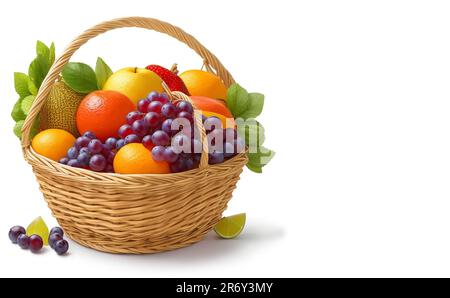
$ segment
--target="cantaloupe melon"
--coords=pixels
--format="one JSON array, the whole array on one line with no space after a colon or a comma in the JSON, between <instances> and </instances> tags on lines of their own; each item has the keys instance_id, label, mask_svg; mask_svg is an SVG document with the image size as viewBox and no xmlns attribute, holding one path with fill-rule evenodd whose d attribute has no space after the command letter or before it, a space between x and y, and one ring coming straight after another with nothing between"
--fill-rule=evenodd
<instances>
[{"instance_id":1,"label":"cantaloupe melon","mask_svg":"<svg viewBox=\"0 0 450 298\"><path fill-rule=\"evenodd\" d=\"M79 105L85 95L75 92L63 82L57 82L53 86L41 112L40 118L41 120L40 124L42 130L52 128L65 130L76 137L80 136L79 135L76 122L76 113Z\"/></svg>"}]
</instances>

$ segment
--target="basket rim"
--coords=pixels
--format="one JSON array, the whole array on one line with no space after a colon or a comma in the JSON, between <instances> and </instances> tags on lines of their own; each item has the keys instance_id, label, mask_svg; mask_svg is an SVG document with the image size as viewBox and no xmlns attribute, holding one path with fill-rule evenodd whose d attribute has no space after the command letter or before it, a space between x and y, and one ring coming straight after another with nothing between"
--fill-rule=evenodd
<instances>
[{"instance_id":1,"label":"basket rim","mask_svg":"<svg viewBox=\"0 0 450 298\"><path fill-rule=\"evenodd\" d=\"M244 157L247 161L247 155L248 149L245 151L236 155L220 164L214 164L202 169L200 167L187 171L177 173L157 174L124 174L114 173L96 172L91 170L80 168L76 168L65 165L50 159L44 156L39 154L30 146L24 148L24 155L27 162L32 165L32 163L28 157L27 150L30 154L39 158L37 161L41 166L48 166L38 160L42 159L51 164L55 168L60 168L65 169L70 171L68 172L77 172L97 175L105 177L128 178L155 178L180 177L192 174L196 174L201 172L206 171L211 168L213 169L231 163L235 162L239 159Z\"/></svg>"}]
</instances>

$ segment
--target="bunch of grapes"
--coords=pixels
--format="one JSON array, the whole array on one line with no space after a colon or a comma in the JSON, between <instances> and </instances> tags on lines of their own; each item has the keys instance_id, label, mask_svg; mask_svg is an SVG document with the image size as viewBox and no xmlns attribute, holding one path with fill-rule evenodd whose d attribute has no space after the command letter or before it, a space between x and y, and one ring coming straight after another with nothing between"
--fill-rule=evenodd
<instances>
[{"instance_id":1,"label":"bunch of grapes","mask_svg":"<svg viewBox=\"0 0 450 298\"><path fill-rule=\"evenodd\" d=\"M160 162L164 161L169 163L172 172L176 173L190 170L198 167L201 158L202 146L200 131L194 124L194 109L190 103L183 101L172 103L166 93L151 92L147 98L138 101L137 110L132 112L127 115L125 124L119 128L118 135L120 139L116 143L116 150L130 143L141 143L152 152L153 159ZM222 121L216 117L204 118L204 125L207 130L210 153L209 159L211 164L218 164L242 151L245 145L234 129L222 129Z\"/></svg>"},{"instance_id":2,"label":"bunch of grapes","mask_svg":"<svg viewBox=\"0 0 450 298\"><path fill-rule=\"evenodd\" d=\"M89 169L93 171L113 173L114 171L113 164L117 140L114 138L108 138L104 144L91 132L87 132L77 139L73 147L68 150L66 157L62 158L59 162L68 166Z\"/></svg>"}]
</instances>

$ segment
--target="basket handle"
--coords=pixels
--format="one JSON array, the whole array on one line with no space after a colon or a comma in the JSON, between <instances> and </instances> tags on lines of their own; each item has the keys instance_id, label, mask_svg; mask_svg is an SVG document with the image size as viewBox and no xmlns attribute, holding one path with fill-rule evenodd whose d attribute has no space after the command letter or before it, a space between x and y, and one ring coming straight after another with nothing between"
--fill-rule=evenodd
<instances>
[{"instance_id":1,"label":"basket handle","mask_svg":"<svg viewBox=\"0 0 450 298\"><path fill-rule=\"evenodd\" d=\"M184 43L196 52L199 56L203 58L205 65L210 66L223 81L228 86L234 83L234 79L216 56L207 49L195 38L181 29L168 23L153 18L135 17L129 17L116 19L99 24L89 29L74 39L55 62L52 66L42 84L23 125L22 132L22 145L24 148L30 146L30 135L32 126L35 119L41 110L53 85L58 78L63 68L69 61L73 54L83 45L96 36L115 29L133 27L143 28L166 34ZM204 160L203 155L200 167L205 167Z\"/></svg>"}]
</instances>

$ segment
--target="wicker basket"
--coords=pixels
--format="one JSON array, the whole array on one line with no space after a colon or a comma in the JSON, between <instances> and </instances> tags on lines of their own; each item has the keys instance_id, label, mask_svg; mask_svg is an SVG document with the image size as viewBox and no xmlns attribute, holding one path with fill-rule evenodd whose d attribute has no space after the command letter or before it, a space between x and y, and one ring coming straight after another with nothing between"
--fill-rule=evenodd
<instances>
[{"instance_id":1,"label":"wicker basket","mask_svg":"<svg viewBox=\"0 0 450 298\"><path fill-rule=\"evenodd\" d=\"M221 164L212 166L208 165L207 145L205 141L199 168L183 173L159 175L125 175L100 173L64 166L35 153L30 146L30 132L33 121L38 115L46 99L53 84L57 81L63 67L80 47L92 38L114 29L128 27L138 27L157 31L173 37L186 44L204 59L208 70L216 73L228 87L233 83L233 78L216 57L203 46L193 37L177 27L158 20L149 18L132 17L118 19L102 23L86 31L74 40L56 61L50 70L42 85L24 124L22 144L25 158L31 165L39 183L42 192L53 214L71 239L85 246L101 251L112 253L127 253L136 254L161 252L187 246L201 240L221 218L247 160L246 154L241 154ZM179 92L172 92L174 99L189 100L187 96ZM196 122L201 125L201 119L196 111ZM203 128L201 137L205 138L205 133Z\"/></svg>"}]
</instances>

